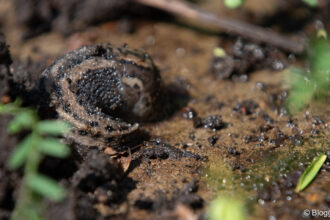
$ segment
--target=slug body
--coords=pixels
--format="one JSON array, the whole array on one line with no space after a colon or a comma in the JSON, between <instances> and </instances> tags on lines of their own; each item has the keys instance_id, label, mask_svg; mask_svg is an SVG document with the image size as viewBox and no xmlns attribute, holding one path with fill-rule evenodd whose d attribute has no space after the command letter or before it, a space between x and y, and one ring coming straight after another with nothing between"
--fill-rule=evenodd
<instances>
[{"instance_id":1,"label":"slug body","mask_svg":"<svg viewBox=\"0 0 330 220\"><path fill-rule=\"evenodd\" d=\"M116 47L110 44L97 44L99 45L85 46L71 52L60 58L52 65L43 72L44 87L50 93L51 105L55 107L59 118L70 122L74 128L71 133L67 134L67 138L72 138L74 141L87 146L96 146L103 148L109 145L119 152L120 143L123 143L138 130L139 126L138 122L149 121L155 117L155 108L160 95L160 91L161 79L159 73L152 60L146 53L136 50L131 50L126 47Z\"/></svg>"}]
</instances>

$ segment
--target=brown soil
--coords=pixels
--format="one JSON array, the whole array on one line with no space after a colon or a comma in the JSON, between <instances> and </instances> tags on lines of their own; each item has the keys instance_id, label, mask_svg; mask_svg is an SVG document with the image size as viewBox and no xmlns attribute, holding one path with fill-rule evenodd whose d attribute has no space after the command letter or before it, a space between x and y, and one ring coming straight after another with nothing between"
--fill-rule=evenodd
<instances>
[{"instance_id":1,"label":"brown soil","mask_svg":"<svg viewBox=\"0 0 330 220\"><path fill-rule=\"evenodd\" d=\"M26 40L21 38L27 30L17 26L12 1L0 1L0 30L5 33L14 63L11 67L15 73L11 85L11 96L23 95L26 104L37 106L41 103L33 96L25 95L21 92L34 90L34 86L42 70L64 54L83 45L101 42L109 42L119 45L126 43L132 48L143 48L151 55L160 71L164 82L170 90L177 107L175 113L159 122L143 124L142 128L149 138L132 152L132 160L126 174L116 161L109 160L102 152L72 143L73 154L67 159L46 158L39 170L61 182L69 191L67 199L59 204L49 203L48 219L182 219L189 214L194 214L200 219L205 219L208 205L216 195L240 195L249 208L249 219L302 219L304 209L329 210L330 203L329 190L330 167L329 160L329 128L330 104L313 103L296 115L289 115L283 106L288 89L283 82L287 72L270 70L269 59L281 58L286 65L292 63L292 56L276 50L275 56L262 45L260 50L267 50L267 64L251 59L247 61L248 54L239 58L251 65L229 80L220 80L218 76L210 73L213 48L219 45L230 49L236 40L227 36L217 36L168 22L144 20L128 21L136 30L132 33L126 30L127 20L111 21L88 27L81 31L64 36L48 27L50 31ZM1 144L0 165L0 219L8 219L14 206L23 170L17 172L9 171L6 164L9 155L24 134L12 136L5 131L10 117L4 114L0 119L0 140ZM299 177L306 166L319 152L325 152L328 156L328 161L323 166L315 181L304 191L298 194L293 191ZM242 13L238 13L237 17L243 17L252 12L256 14L255 19L264 15L248 4ZM308 14L307 22L301 30L310 31L314 17ZM44 119L53 115L40 107L39 112ZM0 75L5 74L3 64L7 68L9 64L0 62ZM205 8L215 8L216 3L210 1ZM321 18L328 16L328 12L322 12ZM280 8L275 3L273 8ZM1 96L7 91L0 91Z\"/></svg>"}]
</instances>

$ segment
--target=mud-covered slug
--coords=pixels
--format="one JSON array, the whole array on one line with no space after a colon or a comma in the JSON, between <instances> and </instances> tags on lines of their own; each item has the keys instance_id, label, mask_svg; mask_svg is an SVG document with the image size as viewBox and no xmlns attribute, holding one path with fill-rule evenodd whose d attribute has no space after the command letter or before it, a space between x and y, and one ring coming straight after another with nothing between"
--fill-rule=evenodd
<instances>
[{"instance_id":1,"label":"mud-covered slug","mask_svg":"<svg viewBox=\"0 0 330 220\"><path fill-rule=\"evenodd\" d=\"M161 91L161 81L160 74L149 55L142 51L129 49L125 46L121 47L114 46L110 44L97 44L99 45L86 46L68 53L59 59L42 73L43 77L42 80L45 88L50 94L51 106L55 107L59 118L70 122L74 128L71 133L66 136L81 144L89 146L96 146L103 148L110 145L115 150L120 151L120 145L138 130L140 122L153 120L156 116Z\"/></svg>"}]
</instances>

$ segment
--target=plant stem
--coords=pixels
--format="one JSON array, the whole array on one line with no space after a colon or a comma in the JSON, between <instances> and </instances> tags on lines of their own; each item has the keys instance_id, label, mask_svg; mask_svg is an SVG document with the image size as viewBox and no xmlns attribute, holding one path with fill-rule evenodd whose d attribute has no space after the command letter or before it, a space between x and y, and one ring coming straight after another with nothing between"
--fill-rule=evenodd
<instances>
[{"instance_id":1,"label":"plant stem","mask_svg":"<svg viewBox=\"0 0 330 220\"><path fill-rule=\"evenodd\" d=\"M36 175L38 172L38 168L42 158L40 153L37 148L38 144L38 140L40 139L39 134L35 130L35 126L33 126L32 131L32 140L35 140L31 143L32 147L25 164L24 171L25 175L22 181L21 187L17 203L13 212L11 220L32 219L40 220L40 213L42 209L39 204L40 197L35 193L31 190L27 183L27 179L32 175Z\"/></svg>"},{"instance_id":2,"label":"plant stem","mask_svg":"<svg viewBox=\"0 0 330 220\"><path fill-rule=\"evenodd\" d=\"M289 52L297 54L301 54L305 49L305 45L300 42L292 40L273 31L255 25L232 19L218 16L200 8L193 4L176 0L131 0L141 4L149 6L163 10L173 14L179 16L185 17L192 20L196 22L202 22L206 24L214 26L223 31L229 34L239 35L245 38L259 42L263 42L280 48Z\"/></svg>"}]
</instances>

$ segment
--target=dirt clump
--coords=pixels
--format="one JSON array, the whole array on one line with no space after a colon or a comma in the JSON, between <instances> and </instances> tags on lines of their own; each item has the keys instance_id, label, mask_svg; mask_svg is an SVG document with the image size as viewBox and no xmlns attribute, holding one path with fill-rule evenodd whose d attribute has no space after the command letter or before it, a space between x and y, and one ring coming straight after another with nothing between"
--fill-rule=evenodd
<instances>
[{"instance_id":1,"label":"dirt clump","mask_svg":"<svg viewBox=\"0 0 330 220\"><path fill-rule=\"evenodd\" d=\"M10 65L12 62L12 60L9 51L9 47L6 43L6 41L5 37L1 32L0 35L0 97L4 97L2 96L7 93L9 89L8 82L10 75Z\"/></svg>"},{"instance_id":2,"label":"dirt clump","mask_svg":"<svg viewBox=\"0 0 330 220\"><path fill-rule=\"evenodd\" d=\"M234 78L242 80L247 80L247 74L257 70L268 68L268 69L277 71L282 70L288 65L288 61L284 53L275 48L269 46L261 45L249 42L245 40L239 38L233 45L229 50L228 54L220 57L216 55L211 58L210 73L214 74L218 79L230 79Z\"/></svg>"}]
</instances>

